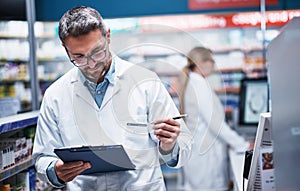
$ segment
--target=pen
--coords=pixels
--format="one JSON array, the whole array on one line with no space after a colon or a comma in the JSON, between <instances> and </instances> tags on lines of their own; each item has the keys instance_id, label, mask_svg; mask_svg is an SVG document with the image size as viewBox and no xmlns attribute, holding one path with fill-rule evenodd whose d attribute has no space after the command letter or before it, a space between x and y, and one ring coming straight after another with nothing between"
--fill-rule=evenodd
<instances>
[{"instance_id":1,"label":"pen","mask_svg":"<svg viewBox=\"0 0 300 191\"><path fill-rule=\"evenodd\" d=\"M146 123L127 123L127 126L137 126L142 127L146 127L149 125Z\"/></svg>"},{"instance_id":2,"label":"pen","mask_svg":"<svg viewBox=\"0 0 300 191\"><path fill-rule=\"evenodd\" d=\"M135 126L144 127L148 126L148 123L132 123L128 122L127 125L128 126ZM179 115L171 118L175 120L177 119L180 119L188 116L186 115L188 114L183 114Z\"/></svg>"},{"instance_id":3,"label":"pen","mask_svg":"<svg viewBox=\"0 0 300 191\"><path fill-rule=\"evenodd\" d=\"M188 116L187 114L183 114L179 115L171 118L175 120L178 119L184 118Z\"/></svg>"}]
</instances>

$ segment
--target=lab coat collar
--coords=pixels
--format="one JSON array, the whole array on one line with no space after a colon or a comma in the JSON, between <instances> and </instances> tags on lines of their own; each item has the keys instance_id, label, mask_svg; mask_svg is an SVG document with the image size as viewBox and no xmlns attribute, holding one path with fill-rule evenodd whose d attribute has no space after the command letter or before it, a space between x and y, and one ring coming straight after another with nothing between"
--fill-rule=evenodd
<instances>
[{"instance_id":1,"label":"lab coat collar","mask_svg":"<svg viewBox=\"0 0 300 191\"><path fill-rule=\"evenodd\" d=\"M85 87L84 83L80 77L81 73L79 69L77 69L75 75L73 75L73 79L71 81L72 84L73 82L74 88L73 90L74 92L73 102L75 99L79 99L81 98L92 107L97 110L99 110L99 109L93 97L86 86Z\"/></svg>"},{"instance_id":2,"label":"lab coat collar","mask_svg":"<svg viewBox=\"0 0 300 191\"><path fill-rule=\"evenodd\" d=\"M118 84L120 84L116 82L119 80L122 80L122 76L126 70L132 66L134 65L130 63L122 60L120 58L113 54L113 58L115 65L115 74L114 79L115 83L113 84L110 83L109 87L108 87L100 109L104 107L112 98L114 96L120 92L121 88ZM90 106L97 110L99 110L99 109L94 99L91 94L87 88L84 84L85 79L78 68L73 68L73 71L74 75L72 75L71 81L74 85L74 95L80 97L86 101Z\"/></svg>"},{"instance_id":3,"label":"lab coat collar","mask_svg":"<svg viewBox=\"0 0 300 191\"><path fill-rule=\"evenodd\" d=\"M123 60L118 57L117 55L113 54L112 55L113 59L115 62L115 80L118 80L122 79L125 71L134 65L134 64L131 63Z\"/></svg>"}]
</instances>

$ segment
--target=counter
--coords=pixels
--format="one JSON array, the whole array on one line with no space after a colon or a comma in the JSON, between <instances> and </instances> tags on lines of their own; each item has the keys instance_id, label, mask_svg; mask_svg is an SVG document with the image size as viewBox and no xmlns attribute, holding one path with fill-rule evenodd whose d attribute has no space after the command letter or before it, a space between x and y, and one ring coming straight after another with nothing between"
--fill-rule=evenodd
<instances>
[{"instance_id":1,"label":"counter","mask_svg":"<svg viewBox=\"0 0 300 191\"><path fill-rule=\"evenodd\" d=\"M238 153L230 149L229 154L230 165L233 177L232 177L234 185L234 191L243 191L243 176L244 162L245 154L243 153ZM244 186L244 190L246 190L247 184L247 179L245 179Z\"/></svg>"}]
</instances>

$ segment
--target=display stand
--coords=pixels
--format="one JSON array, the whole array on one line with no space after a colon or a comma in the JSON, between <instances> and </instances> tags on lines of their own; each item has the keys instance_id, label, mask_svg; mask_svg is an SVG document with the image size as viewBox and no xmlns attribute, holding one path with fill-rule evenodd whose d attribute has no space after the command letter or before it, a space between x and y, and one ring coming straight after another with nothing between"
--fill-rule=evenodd
<instances>
[{"instance_id":1,"label":"display stand","mask_svg":"<svg viewBox=\"0 0 300 191\"><path fill-rule=\"evenodd\" d=\"M300 90L300 85L299 64L300 56L299 52L300 48L300 17L298 17L293 19L283 28L281 33L269 44L267 57L269 64L271 105L274 146L274 159L276 183L276 190L299 190L300 186L299 176L300 168L299 160L300 162L300 120L299 116L300 110L299 104Z\"/></svg>"}]
</instances>

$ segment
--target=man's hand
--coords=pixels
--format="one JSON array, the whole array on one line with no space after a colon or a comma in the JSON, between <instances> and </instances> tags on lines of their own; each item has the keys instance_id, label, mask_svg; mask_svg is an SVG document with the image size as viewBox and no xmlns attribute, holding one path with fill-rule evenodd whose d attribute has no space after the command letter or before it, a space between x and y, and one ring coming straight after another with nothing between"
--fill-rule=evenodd
<instances>
[{"instance_id":1,"label":"man's hand","mask_svg":"<svg viewBox=\"0 0 300 191\"><path fill-rule=\"evenodd\" d=\"M84 162L80 161L64 163L62 160L58 160L55 164L55 171L60 181L67 182L72 181L75 177L85 170L91 168L91 164L88 162Z\"/></svg>"},{"instance_id":2,"label":"man's hand","mask_svg":"<svg viewBox=\"0 0 300 191\"><path fill-rule=\"evenodd\" d=\"M180 132L180 123L174 119L168 118L169 119L156 120L153 122L154 126L153 124L154 133L160 142L160 149L166 153L170 153L172 150L175 144Z\"/></svg>"}]
</instances>

